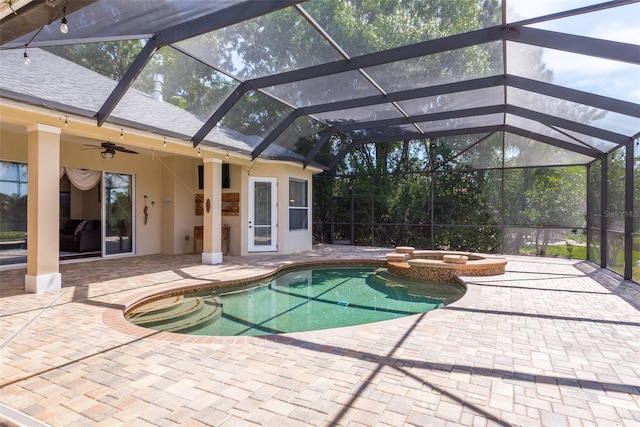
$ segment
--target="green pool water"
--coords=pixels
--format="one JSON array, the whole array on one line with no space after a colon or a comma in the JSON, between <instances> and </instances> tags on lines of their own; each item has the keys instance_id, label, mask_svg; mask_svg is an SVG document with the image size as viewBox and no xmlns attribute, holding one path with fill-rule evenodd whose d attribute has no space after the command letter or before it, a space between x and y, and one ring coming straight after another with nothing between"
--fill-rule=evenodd
<instances>
[{"instance_id":1,"label":"green pool water","mask_svg":"<svg viewBox=\"0 0 640 427\"><path fill-rule=\"evenodd\" d=\"M198 335L225 336L250 336L308 331L363 324L402 317L437 309L460 298L465 292L461 285L449 283L402 283L382 277L374 268L366 267L352 268L323 268L294 271L283 274L269 282L253 284L235 289L223 288L206 293L188 294L172 308L133 314L128 317L131 322L148 328ZM177 314L173 317L172 310Z\"/></svg>"}]
</instances>

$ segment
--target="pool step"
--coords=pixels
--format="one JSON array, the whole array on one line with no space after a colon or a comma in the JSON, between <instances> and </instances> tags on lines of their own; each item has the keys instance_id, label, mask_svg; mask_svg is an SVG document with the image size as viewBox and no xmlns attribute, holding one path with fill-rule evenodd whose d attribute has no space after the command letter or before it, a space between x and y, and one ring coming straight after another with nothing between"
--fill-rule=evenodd
<instances>
[{"instance_id":1,"label":"pool step","mask_svg":"<svg viewBox=\"0 0 640 427\"><path fill-rule=\"evenodd\" d=\"M176 304L182 303L184 296L182 295L175 295L168 297L164 298L144 304L128 313L128 318L132 319L148 313L160 313L166 311L172 310Z\"/></svg>"},{"instance_id":2,"label":"pool step","mask_svg":"<svg viewBox=\"0 0 640 427\"><path fill-rule=\"evenodd\" d=\"M213 300L210 298L204 301L204 308L200 311L198 316L189 317L188 322L182 321L173 327L169 325L170 329L162 329L165 331L184 333L188 333L201 328L206 325L214 322L221 317L223 312L222 305L218 299Z\"/></svg>"},{"instance_id":3,"label":"pool step","mask_svg":"<svg viewBox=\"0 0 640 427\"><path fill-rule=\"evenodd\" d=\"M128 319L139 326L151 328L158 330L173 332L183 331L201 326L207 322L213 321L221 316L222 312L222 304L215 298L210 297L205 301L203 298L197 297L195 298L181 299L172 303L165 301L161 304L156 305L157 310L148 310L147 306L143 315L137 313Z\"/></svg>"},{"instance_id":4,"label":"pool step","mask_svg":"<svg viewBox=\"0 0 640 427\"><path fill-rule=\"evenodd\" d=\"M180 298L179 300L170 305L164 305L156 310L146 310L143 316L137 316L131 320L135 319L135 323L141 326L148 327L152 327L158 324L174 320L179 320L196 313L201 310L204 304L200 298L186 299Z\"/></svg>"}]
</instances>

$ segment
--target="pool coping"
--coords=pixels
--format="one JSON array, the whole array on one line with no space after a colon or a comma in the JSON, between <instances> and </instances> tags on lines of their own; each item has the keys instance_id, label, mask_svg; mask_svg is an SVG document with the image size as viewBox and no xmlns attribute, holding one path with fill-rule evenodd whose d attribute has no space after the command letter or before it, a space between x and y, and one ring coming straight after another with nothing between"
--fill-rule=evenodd
<instances>
[{"instance_id":1,"label":"pool coping","mask_svg":"<svg viewBox=\"0 0 640 427\"><path fill-rule=\"evenodd\" d=\"M180 293L223 287L233 287L271 278L279 274L304 268L330 266L369 266L386 267L387 262L379 259L339 260L301 261L278 267L269 272L234 280L223 280L216 282L211 281L208 285L196 284L190 284L167 286L146 290L129 296L119 301L113 306L105 309L102 315L102 320L105 325L112 330L141 339L150 339L176 343L215 344L250 344L267 341L280 342L290 342L310 335L317 336L332 334L337 330L347 330L353 328L360 330L372 328L378 329L380 325L390 322L401 322L412 321L415 317L427 315L431 318L443 314L449 308L464 307L479 294L479 290L476 286L466 283L461 277L456 277L456 281L465 287L465 293L461 298L442 308L400 318L365 324L311 331L254 336L217 336L191 335L171 332L159 331L135 325L124 318L126 313L134 309L139 305Z\"/></svg>"}]
</instances>

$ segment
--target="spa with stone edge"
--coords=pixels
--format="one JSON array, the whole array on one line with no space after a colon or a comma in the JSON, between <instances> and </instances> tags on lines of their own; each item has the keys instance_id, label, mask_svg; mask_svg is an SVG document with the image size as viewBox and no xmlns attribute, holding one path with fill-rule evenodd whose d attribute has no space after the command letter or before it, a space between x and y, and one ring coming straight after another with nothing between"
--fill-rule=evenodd
<instances>
[{"instance_id":1,"label":"spa with stone edge","mask_svg":"<svg viewBox=\"0 0 640 427\"><path fill-rule=\"evenodd\" d=\"M504 274L507 262L505 258L484 254L453 251L427 250L417 250L413 247L405 246L395 247L395 252L386 255L387 268L390 273L407 278L426 281L455 282L457 276L490 276Z\"/></svg>"}]
</instances>

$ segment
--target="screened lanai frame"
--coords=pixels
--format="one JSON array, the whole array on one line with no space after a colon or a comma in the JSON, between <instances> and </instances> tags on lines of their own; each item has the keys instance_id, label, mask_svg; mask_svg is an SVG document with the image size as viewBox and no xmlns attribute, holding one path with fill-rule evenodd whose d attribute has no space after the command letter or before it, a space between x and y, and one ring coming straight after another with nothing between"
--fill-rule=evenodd
<instances>
[{"instance_id":1,"label":"screened lanai frame","mask_svg":"<svg viewBox=\"0 0 640 427\"><path fill-rule=\"evenodd\" d=\"M140 40L140 51L110 92L97 99L98 106L71 105L60 99L43 99L60 111L94 116L99 127L106 123L132 126L189 141L195 147L201 144L231 150L251 156L296 161L326 168L325 175L334 175L346 156L363 145L415 140L433 141L453 135L487 135L518 136L576 154L591 176L599 164L600 182L608 182L607 159L622 150L633 152L640 128L640 106L632 90L612 97L605 84L589 91L562 75L562 85L531 75L532 52L554 58L564 54L593 65L595 75L607 69L615 70L599 78L616 80L620 64L640 72L640 51L637 40L591 36L589 25L566 25L595 16L606 19L612 11L623 11L626 16L640 15L638 2L629 0L602 2L584 0L577 8L559 0L550 13L539 16L534 12L511 16L524 10L522 1L504 0L484 22L475 21L462 30L454 25L431 38L415 38L396 43L379 42L376 49L340 34L326 8L351 5L355 8L354 16L364 19L361 2L299 1L213 1L157 0L153 2L132 2L124 0L98 0L67 16L71 30L66 36L58 31L62 10L52 12L52 23L0 46L5 54L59 46ZM207 106L189 126L163 127L152 121L142 122L128 117L128 95L162 49L172 49L220 77L211 80L226 81ZM637 239L636 214L639 202L634 189L634 156L627 156L625 163L624 230L610 231L623 233L625 244L625 277L631 277L633 239ZM247 130L232 127L234 111L247 112L257 98L270 119ZM590 195L599 193L600 218L618 215L609 211L608 189L587 187ZM562 113L572 109L587 108L601 118L588 123ZM452 72L424 81L422 77L433 65L451 65ZM2 97L40 103L13 88L2 87ZM243 54L264 54L262 46L271 49L269 64L247 61ZM474 54L487 64L468 71L461 65ZM595 229L591 220L585 227L601 231L600 238L606 249L608 228L606 219ZM269 25L270 17L297 29L297 33ZM419 2L426 13L439 14L434 2ZM238 137L221 140L219 129L228 127ZM563 112L552 107L558 103L568 106ZM375 34L375 30L363 31L363 36ZM276 44L286 47L275 52ZM265 30L279 30L273 35Z\"/></svg>"}]
</instances>

